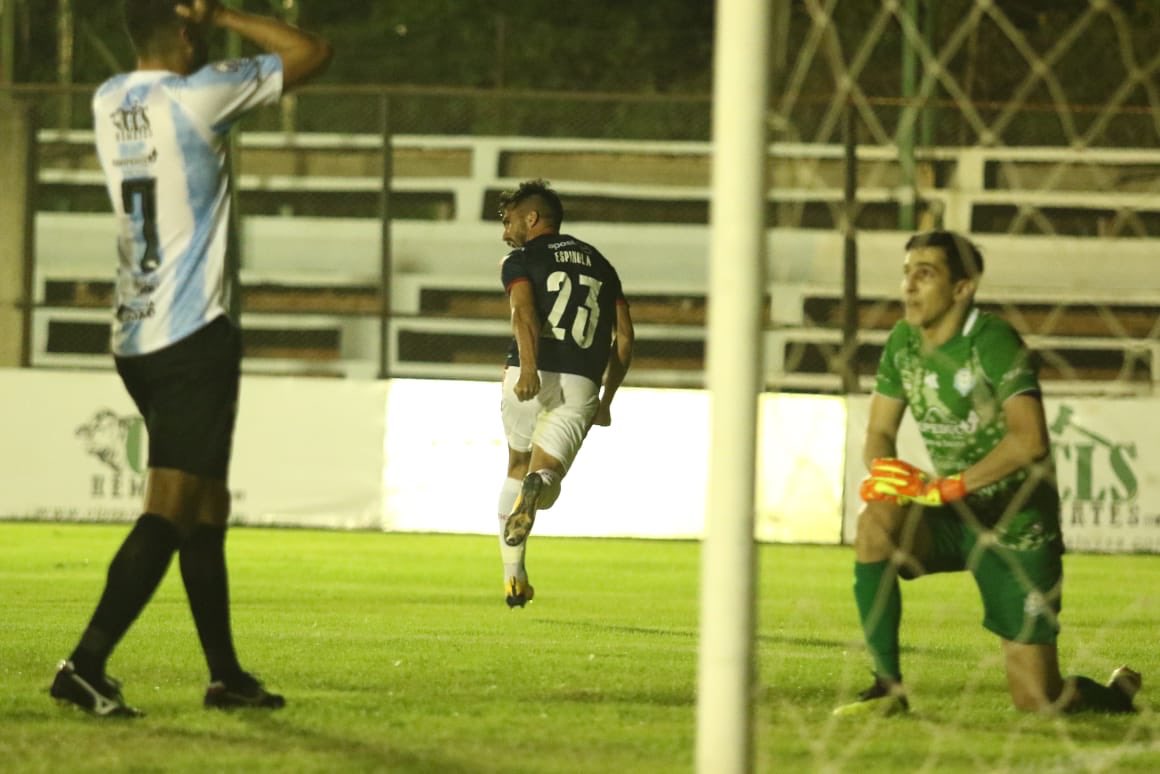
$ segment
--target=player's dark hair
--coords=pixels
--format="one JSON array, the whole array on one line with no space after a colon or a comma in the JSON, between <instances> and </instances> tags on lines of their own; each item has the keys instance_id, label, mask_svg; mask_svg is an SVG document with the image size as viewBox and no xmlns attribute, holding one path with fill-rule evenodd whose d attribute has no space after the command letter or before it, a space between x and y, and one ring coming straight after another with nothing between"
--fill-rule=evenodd
<instances>
[{"instance_id":1,"label":"player's dark hair","mask_svg":"<svg viewBox=\"0 0 1160 774\"><path fill-rule=\"evenodd\" d=\"M500 194L499 205L500 213L517 207L526 201L533 200L540 215L550 222L558 229L562 224L564 217L564 210L560 197L550 186L547 180L535 179L522 182L514 191L506 191Z\"/></svg>"},{"instance_id":2,"label":"player's dark hair","mask_svg":"<svg viewBox=\"0 0 1160 774\"><path fill-rule=\"evenodd\" d=\"M984 270L984 261L980 249L968 239L960 234L950 231L930 231L916 234L910 237L905 246L906 250L928 247L938 248L943 251L952 281L964 279L975 279L982 275Z\"/></svg>"},{"instance_id":3,"label":"player's dark hair","mask_svg":"<svg viewBox=\"0 0 1160 774\"><path fill-rule=\"evenodd\" d=\"M166 43L178 32L186 22L175 13L173 0L123 0L123 17L126 29L137 55L162 53Z\"/></svg>"}]
</instances>

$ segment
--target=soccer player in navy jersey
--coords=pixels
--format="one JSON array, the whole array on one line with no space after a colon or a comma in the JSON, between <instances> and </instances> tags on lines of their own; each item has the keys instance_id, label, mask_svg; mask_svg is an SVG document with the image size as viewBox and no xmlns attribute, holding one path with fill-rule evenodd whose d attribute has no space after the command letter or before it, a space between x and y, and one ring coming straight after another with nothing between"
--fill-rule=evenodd
<instances>
[{"instance_id":1,"label":"soccer player in navy jersey","mask_svg":"<svg viewBox=\"0 0 1160 774\"><path fill-rule=\"evenodd\" d=\"M913 235L906 244L901 286L904 316L892 329L880 360L864 444L864 460L870 472L859 491L866 504L859 516L855 542L854 595L876 678L852 703L836 708L835 715L893 714L910 709L901 673L899 632L903 605L898 581L938 572L969 571L983 598L984 626L1000 639L1011 702L1018 710L1131 712L1141 676L1127 666L1116 669L1106 686L1083 676L1062 677L1057 650L1063 581L1060 507L1036 362L1011 324L976 307L973 299L983 272L983 255L967 238L953 232L935 231ZM935 470L930 474L896 457L896 438L906 410L916 421Z\"/></svg>"},{"instance_id":2,"label":"soccer player in navy jersey","mask_svg":"<svg viewBox=\"0 0 1160 774\"><path fill-rule=\"evenodd\" d=\"M512 249L502 262L501 278L510 301L513 340L507 356L501 403L501 412L508 445L508 471L499 499L500 547L504 570L506 604L522 607L535 595L524 565L526 542L538 510L549 508L559 496L560 485L591 426L611 424L611 404L631 362L634 338L632 318L616 270L596 247L559 231L565 214L559 196L544 180L530 180L500 197L503 239Z\"/></svg>"},{"instance_id":3,"label":"soccer player in navy jersey","mask_svg":"<svg viewBox=\"0 0 1160 774\"><path fill-rule=\"evenodd\" d=\"M99 87L92 100L96 147L120 229L112 349L118 374L145 420L150 443L144 511L112 560L102 596L74 651L59 667L49 694L99 716L129 716L141 714L125 702L118 682L105 674L106 661L161 582L175 552L211 680L203 700L206 707L282 707L284 697L270 692L240 665L232 641L224 545L230 508L227 480L240 379L241 335L238 325L237 257L231 237L226 133L239 118L259 106L276 104L284 93L323 71L333 55L328 41L273 18L231 9L214 0L124 0L124 19L137 56L135 70L112 77ZM218 30L234 32L265 52L254 57L208 63L208 36Z\"/></svg>"}]
</instances>

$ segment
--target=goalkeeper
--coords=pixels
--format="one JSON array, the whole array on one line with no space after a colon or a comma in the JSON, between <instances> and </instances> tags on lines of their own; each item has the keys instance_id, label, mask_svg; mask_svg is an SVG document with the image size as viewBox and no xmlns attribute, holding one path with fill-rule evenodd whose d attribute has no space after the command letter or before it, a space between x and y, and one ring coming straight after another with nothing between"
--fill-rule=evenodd
<instances>
[{"instance_id":1,"label":"goalkeeper","mask_svg":"<svg viewBox=\"0 0 1160 774\"><path fill-rule=\"evenodd\" d=\"M974 307L974 296L983 268L983 258L972 242L953 232L938 231L914 235L907 242L901 289L905 316L891 331L878 368L863 452L870 471L859 492L866 504L859 517L855 543L854 593L865 639L874 662L875 682L853 702L834 710L836 715L891 714L909 709L899 659L899 630L902 608L898 578L911 579L929 573L969 570L974 577L984 605L983 625L1000 638L1012 703L1018 710L1131 712L1141 676L1126 666L1115 670L1107 686L1085 677L1062 677L1056 646L1062 597L1060 506L1051 460L1050 442L1036 369L1017 332L1006 322ZM897 433L907 406L917 424L935 469L931 475L896 457Z\"/></svg>"}]
</instances>

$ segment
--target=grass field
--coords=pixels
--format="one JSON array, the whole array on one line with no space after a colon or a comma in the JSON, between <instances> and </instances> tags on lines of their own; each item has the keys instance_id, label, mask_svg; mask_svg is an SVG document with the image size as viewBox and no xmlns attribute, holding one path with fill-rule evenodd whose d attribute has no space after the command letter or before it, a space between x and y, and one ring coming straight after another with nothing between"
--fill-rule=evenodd
<instances>
[{"instance_id":1,"label":"grass field","mask_svg":"<svg viewBox=\"0 0 1160 774\"><path fill-rule=\"evenodd\" d=\"M696 543L533 538L528 561L538 598L523 611L504 606L495 538L235 528L229 541L236 640L244 663L288 697L288 708L276 713L218 713L200 708L206 676L176 566L114 656L109 671L124 681L126 697L149 714L141 720L101 721L52 703L46 692L56 661L71 649L99 593L107 562L127 530L124 526L0 523L0 771L76 771L683 772L693 769L698 601L699 547ZM1146 676L1138 716L1053 718L1022 715L1009 708L996 640L979 626L980 605L971 579L959 573L904 585L903 657L914 710L908 717L836 721L829 711L869 682L850 593L852 552L847 548L765 546L761 547L755 739L757 771L1160 771L1160 719L1152 707L1160 668L1160 556L1068 556L1062 651L1065 670L1103 678L1120 662L1131 663Z\"/></svg>"}]
</instances>

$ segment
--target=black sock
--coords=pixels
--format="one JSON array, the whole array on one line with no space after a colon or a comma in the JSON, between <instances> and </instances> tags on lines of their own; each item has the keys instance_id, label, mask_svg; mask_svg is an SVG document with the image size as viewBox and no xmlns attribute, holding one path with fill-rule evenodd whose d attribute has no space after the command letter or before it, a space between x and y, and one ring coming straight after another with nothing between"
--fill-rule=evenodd
<instances>
[{"instance_id":1,"label":"black sock","mask_svg":"<svg viewBox=\"0 0 1160 774\"><path fill-rule=\"evenodd\" d=\"M242 672L232 642L229 606L228 579L224 547L226 528L198 525L180 548L180 567L191 610L207 661L212 681L232 681Z\"/></svg>"},{"instance_id":2,"label":"black sock","mask_svg":"<svg viewBox=\"0 0 1160 774\"><path fill-rule=\"evenodd\" d=\"M178 531L172 523L158 515L146 513L140 517L109 565L106 585L92 618L71 658L80 675L95 679L104 674L106 661L114 648L147 603L163 578L179 541Z\"/></svg>"}]
</instances>

